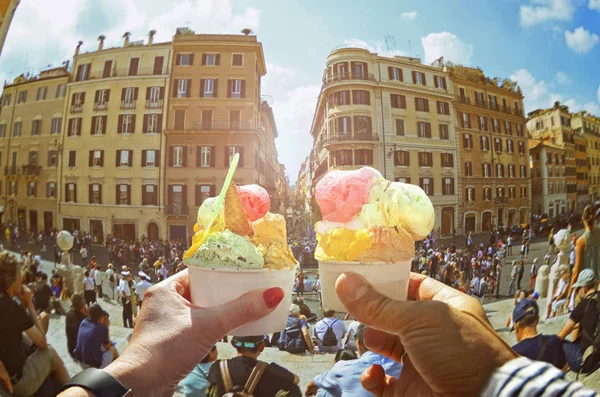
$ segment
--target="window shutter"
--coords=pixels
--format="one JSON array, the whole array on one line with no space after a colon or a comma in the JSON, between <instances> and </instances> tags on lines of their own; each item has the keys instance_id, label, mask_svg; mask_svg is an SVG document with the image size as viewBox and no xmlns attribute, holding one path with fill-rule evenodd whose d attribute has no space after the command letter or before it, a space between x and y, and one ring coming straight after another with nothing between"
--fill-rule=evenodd
<instances>
[{"instance_id":1,"label":"window shutter","mask_svg":"<svg viewBox=\"0 0 600 397\"><path fill-rule=\"evenodd\" d=\"M91 119L91 124L90 133L92 136L95 132L95 124L96 118L99 116L93 116Z\"/></svg>"},{"instance_id":2,"label":"window shutter","mask_svg":"<svg viewBox=\"0 0 600 397\"><path fill-rule=\"evenodd\" d=\"M218 96L218 79L214 79L213 88L213 98L217 98Z\"/></svg>"},{"instance_id":3,"label":"window shutter","mask_svg":"<svg viewBox=\"0 0 600 397\"><path fill-rule=\"evenodd\" d=\"M241 89L240 98L245 98L246 82L245 80L241 80Z\"/></svg>"},{"instance_id":4,"label":"window shutter","mask_svg":"<svg viewBox=\"0 0 600 397\"><path fill-rule=\"evenodd\" d=\"M136 127L136 116L134 113L131 118L131 132L132 134L135 133Z\"/></svg>"},{"instance_id":5,"label":"window shutter","mask_svg":"<svg viewBox=\"0 0 600 397\"><path fill-rule=\"evenodd\" d=\"M120 164L120 156L121 150L117 150L116 153L116 158L115 165L118 167Z\"/></svg>"},{"instance_id":6,"label":"window shutter","mask_svg":"<svg viewBox=\"0 0 600 397\"><path fill-rule=\"evenodd\" d=\"M207 56L208 55L204 54L202 56L202 65L206 65Z\"/></svg>"},{"instance_id":7,"label":"window shutter","mask_svg":"<svg viewBox=\"0 0 600 397\"><path fill-rule=\"evenodd\" d=\"M182 65L181 64L181 56L182 55L178 54L176 56L176 66Z\"/></svg>"},{"instance_id":8,"label":"window shutter","mask_svg":"<svg viewBox=\"0 0 600 397\"><path fill-rule=\"evenodd\" d=\"M393 80L393 69L390 65L388 68L388 78L389 80Z\"/></svg>"},{"instance_id":9,"label":"window shutter","mask_svg":"<svg viewBox=\"0 0 600 397\"><path fill-rule=\"evenodd\" d=\"M431 124L429 123L425 123L425 131L426 137L431 138Z\"/></svg>"},{"instance_id":10,"label":"window shutter","mask_svg":"<svg viewBox=\"0 0 600 397\"><path fill-rule=\"evenodd\" d=\"M168 150L169 150L168 157L168 164L169 166L173 166L174 154L174 147L172 146L170 146Z\"/></svg>"},{"instance_id":11,"label":"window shutter","mask_svg":"<svg viewBox=\"0 0 600 397\"><path fill-rule=\"evenodd\" d=\"M158 117L158 122L157 129L158 133L162 133L162 132L163 115L159 114Z\"/></svg>"},{"instance_id":12,"label":"window shutter","mask_svg":"<svg viewBox=\"0 0 600 397\"><path fill-rule=\"evenodd\" d=\"M126 96L126 88L122 88L121 97L121 101L124 101Z\"/></svg>"},{"instance_id":13,"label":"window shutter","mask_svg":"<svg viewBox=\"0 0 600 397\"><path fill-rule=\"evenodd\" d=\"M146 90L146 100L150 99L151 91L151 87L147 87Z\"/></svg>"},{"instance_id":14,"label":"window shutter","mask_svg":"<svg viewBox=\"0 0 600 397\"><path fill-rule=\"evenodd\" d=\"M187 167L187 155L188 150L186 146L184 146L182 147L183 157L183 167Z\"/></svg>"},{"instance_id":15,"label":"window shutter","mask_svg":"<svg viewBox=\"0 0 600 397\"><path fill-rule=\"evenodd\" d=\"M429 110L429 100L425 98L424 97L425 111L428 112L429 112L430 108Z\"/></svg>"},{"instance_id":16,"label":"window shutter","mask_svg":"<svg viewBox=\"0 0 600 397\"><path fill-rule=\"evenodd\" d=\"M173 195L173 187L174 186L170 185L168 187L167 201L168 199L167 205L172 205L173 201L172 197Z\"/></svg>"},{"instance_id":17,"label":"window shutter","mask_svg":"<svg viewBox=\"0 0 600 397\"><path fill-rule=\"evenodd\" d=\"M196 166L197 168L201 167L201 146L197 146L196 149Z\"/></svg>"},{"instance_id":18,"label":"window shutter","mask_svg":"<svg viewBox=\"0 0 600 397\"><path fill-rule=\"evenodd\" d=\"M239 162L238 166L240 167L244 167L244 147L239 147Z\"/></svg>"},{"instance_id":19,"label":"window shutter","mask_svg":"<svg viewBox=\"0 0 600 397\"><path fill-rule=\"evenodd\" d=\"M141 166L144 167L146 167L147 163L146 159L147 157L147 150L142 150L141 162Z\"/></svg>"},{"instance_id":20,"label":"window shutter","mask_svg":"<svg viewBox=\"0 0 600 397\"><path fill-rule=\"evenodd\" d=\"M77 123L76 134L78 136L82 135L81 134L82 125L81 124L82 118L79 118L79 122Z\"/></svg>"},{"instance_id":21,"label":"window shutter","mask_svg":"<svg viewBox=\"0 0 600 397\"><path fill-rule=\"evenodd\" d=\"M144 116L143 114L143 124L142 133L147 133L148 131L148 121L149 115L145 114Z\"/></svg>"},{"instance_id":22,"label":"window shutter","mask_svg":"<svg viewBox=\"0 0 600 397\"><path fill-rule=\"evenodd\" d=\"M394 108L398 108L398 97L396 95L392 94L390 96L391 103L391 107Z\"/></svg>"},{"instance_id":23,"label":"window shutter","mask_svg":"<svg viewBox=\"0 0 600 397\"><path fill-rule=\"evenodd\" d=\"M422 75L423 85L426 86L427 84L426 80L426 76L425 73L422 73Z\"/></svg>"},{"instance_id":24,"label":"window shutter","mask_svg":"<svg viewBox=\"0 0 600 397\"><path fill-rule=\"evenodd\" d=\"M117 184L116 187L116 191L115 202L118 206L120 203L120 184Z\"/></svg>"},{"instance_id":25,"label":"window shutter","mask_svg":"<svg viewBox=\"0 0 600 397\"><path fill-rule=\"evenodd\" d=\"M414 71L412 71L412 78L413 84L416 84L417 81L416 76L416 72Z\"/></svg>"},{"instance_id":26,"label":"window shutter","mask_svg":"<svg viewBox=\"0 0 600 397\"><path fill-rule=\"evenodd\" d=\"M215 167L215 165L216 151L214 146L211 146L210 149L210 165L211 167Z\"/></svg>"},{"instance_id":27,"label":"window shutter","mask_svg":"<svg viewBox=\"0 0 600 397\"><path fill-rule=\"evenodd\" d=\"M205 79L201 79L200 82L200 97L203 98L204 98L204 94L205 82L206 81Z\"/></svg>"},{"instance_id":28,"label":"window shutter","mask_svg":"<svg viewBox=\"0 0 600 397\"><path fill-rule=\"evenodd\" d=\"M191 79L187 79L186 96L188 98L190 97L191 93L191 84L192 80Z\"/></svg>"},{"instance_id":29,"label":"window shutter","mask_svg":"<svg viewBox=\"0 0 600 397\"><path fill-rule=\"evenodd\" d=\"M229 79L228 80L227 97L230 98L231 98L232 86L232 81L233 80Z\"/></svg>"},{"instance_id":30,"label":"window shutter","mask_svg":"<svg viewBox=\"0 0 600 397\"><path fill-rule=\"evenodd\" d=\"M443 89L447 89L447 87L446 78L444 77L442 77L442 84L443 88L442 86Z\"/></svg>"},{"instance_id":31,"label":"window shutter","mask_svg":"<svg viewBox=\"0 0 600 397\"><path fill-rule=\"evenodd\" d=\"M129 150L128 153L129 151L128 162L128 166L131 167L133 163L133 150Z\"/></svg>"},{"instance_id":32,"label":"window shutter","mask_svg":"<svg viewBox=\"0 0 600 397\"><path fill-rule=\"evenodd\" d=\"M192 53L193 54L189 54L189 60L190 66L193 66L194 62L194 54Z\"/></svg>"},{"instance_id":33,"label":"window shutter","mask_svg":"<svg viewBox=\"0 0 600 397\"><path fill-rule=\"evenodd\" d=\"M182 202L183 206L187 206L187 201L188 203L187 196L187 187L188 186L184 185L182 187Z\"/></svg>"},{"instance_id":34,"label":"window shutter","mask_svg":"<svg viewBox=\"0 0 600 397\"><path fill-rule=\"evenodd\" d=\"M434 76L434 84L435 88L439 88L438 81L438 77L436 76Z\"/></svg>"},{"instance_id":35,"label":"window shutter","mask_svg":"<svg viewBox=\"0 0 600 397\"><path fill-rule=\"evenodd\" d=\"M103 122L102 127L102 134L104 135L106 134L107 122L107 116L101 116Z\"/></svg>"},{"instance_id":36,"label":"window shutter","mask_svg":"<svg viewBox=\"0 0 600 397\"><path fill-rule=\"evenodd\" d=\"M77 200L77 184L74 184L74 201L76 204Z\"/></svg>"},{"instance_id":37,"label":"window shutter","mask_svg":"<svg viewBox=\"0 0 600 397\"><path fill-rule=\"evenodd\" d=\"M123 115L119 115L118 120L118 125L117 132L118 134L122 134L123 119Z\"/></svg>"},{"instance_id":38,"label":"window shutter","mask_svg":"<svg viewBox=\"0 0 600 397\"><path fill-rule=\"evenodd\" d=\"M131 185L126 185L127 187L127 204L130 205L131 205Z\"/></svg>"},{"instance_id":39,"label":"window shutter","mask_svg":"<svg viewBox=\"0 0 600 397\"><path fill-rule=\"evenodd\" d=\"M225 168L229 167L229 146L225 146L224 149L224 164Z\"/></svg>"},{"instance_id":40,"label":"window shutter","mask_svg":"<svg viewBox=\"0 0 600 397\"><path fill-rule=\"evenodd\" d=\"M178 79L174 79L173 90L173 97L177 97L178 84L179 80Z\"/></svg>"},{"instance_id":41,"label":"window shutter","mask_svg":"<svg viewBox=\"0 0 600 397\"><path fill-rule=\"evenodd\" d=\"M210 193L209 191L210 197L215 197L216 195L216 186L214 185L210 185Z\"/></svg>"},{"instance_id":42,"label":"window shutter","mask_svg":"<svg viewBox=\"0 0 600 397\"><path fill-rule=\"evenodd\" d=\"M81 99L81 104L83 105L85 102L85 97L86 93L84 92L82 92L80 97Z\"/></svg>"},{"instance_id":43,"label":"window shutter","mask_svg":"<svg viewBox=\"0 0 600 397\"><path fill-rule=\"evenodd\" d=\"M93 204L93 186L90 182L88 190L89 194L89 204Z\"/></svg>"},{"instance_id":44,"label":"window shutter","mask_svg":"<svg viewBox=\"0 0 600 397\"><path fill-rule=\"evenodd\" d=\"M160 100L164 99L164 87L159 87L159 98Z\"/></svg>"},{"instance_id":45,"label":"window shutter","mask_svg":"<svg viewBox=\"0 0 600 397\"><path fill-rule=\"evenodd\" d=\"M195 185L195 204L196 206L200 206L201 205L200 201L201 189L201 185Z\"/></svg>"},{"instance_id":46,"label":"window shutter","mask_svg":"<svg viewBox=\"0 0 600 397\"><path fill-rule=\"evenodd\" d=\"M94 102L97 103L98 103L99 96L100 90L96 90L95 93L95 97Z\"/></svg>"},{"instance_id":47,"label":"window shutter","mask_svg":"<svg viewBox=\"0 0 600 397\"><path fill-rule=\"evenodd\" d=\"M215 65L218 66L220 65L220 54L216 54L215 59Z\"/></svg>"},{"instance_id":48,"label":"window shutter","mask_svg":"<svg viewBox=\"0 0 600 397\"><path fill-rule=\"evenodd\" d=\"M92 167L93 165L93 155L94 151L92 150L90 150L89 153L89 167Z\"/></svg>"}]
</instances>

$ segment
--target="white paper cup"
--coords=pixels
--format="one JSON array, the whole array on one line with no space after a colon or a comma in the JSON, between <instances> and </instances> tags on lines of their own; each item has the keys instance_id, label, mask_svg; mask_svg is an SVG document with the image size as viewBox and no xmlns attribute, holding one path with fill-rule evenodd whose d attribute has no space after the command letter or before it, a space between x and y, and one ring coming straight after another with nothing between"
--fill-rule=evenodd
<instances>
[{"instance_id":1,"label":"white paper cup","mask_svg":"<svg viewBox=\"0 0 600 397\"><path fill-rule=\"evenodd\" d=\"M362 276L373 286L375 290L388 297L395 300L403 301L407 299L408 283L410 277L411 261L392 263L375 263L365 264L357 262L345 262L325 261L319 261L319 272L321 283L323 307L340 312L346 312L347 310L340 300L335 290L335 284L337 279L341 274L350 272L358 274Z\"/></svg>"},{"instance_id":2,"label":"white paper cup","mask_svg":"<svg viewBox=\"0 0 600 397\"><path fill-rule=\"evenodd\" d=\"M281 331L286 328L287 319L292 297L292 291L295 279L295 270L270 270L266 269L254 270L242 270L223 268L207 268L188 266L190 280L191 300L193 304L203 307L211 307L218 306L233 300L250 291L257 289L266 289L278 286L284 290L285 296L276 309L266 317L246 325L229 334L235 336L251 336L262 335Z\"/></svg>"}]
</instances>

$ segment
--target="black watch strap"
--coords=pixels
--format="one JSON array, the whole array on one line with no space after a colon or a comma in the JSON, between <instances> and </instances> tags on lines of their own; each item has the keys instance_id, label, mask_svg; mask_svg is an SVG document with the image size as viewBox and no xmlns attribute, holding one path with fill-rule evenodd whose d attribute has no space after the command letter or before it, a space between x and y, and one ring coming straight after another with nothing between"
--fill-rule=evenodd
<instances>
[{"instance_id":1,"label":"black watch strap","mask_svg":"<svg viewBox=\"0 0 600 397\"><path fill-rule=\"evenodd\" d=\"M133 392L125 387L116 379L104 370L93 368L89 368L72 377L61 389L61 392L71 387L80 387L92 392L98 397L133 397Z\"/></svg>"}]
</instances>

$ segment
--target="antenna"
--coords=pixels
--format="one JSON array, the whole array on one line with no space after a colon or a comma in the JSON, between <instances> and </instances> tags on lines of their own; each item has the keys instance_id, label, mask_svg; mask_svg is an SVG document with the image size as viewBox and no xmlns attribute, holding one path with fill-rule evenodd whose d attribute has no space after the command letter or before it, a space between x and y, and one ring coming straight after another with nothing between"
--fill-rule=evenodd
<instances>
[{"instance_id":1,"label":"antenna","mask_svg":"<svg viewBox=\"0 0 600 397\"><path fill-rule=\"evenodd\" d=\"M384 37L386 46L386 50L394 56L396 55L396 48L394 36L388 35Z\"/></svg>"}]
</instances>

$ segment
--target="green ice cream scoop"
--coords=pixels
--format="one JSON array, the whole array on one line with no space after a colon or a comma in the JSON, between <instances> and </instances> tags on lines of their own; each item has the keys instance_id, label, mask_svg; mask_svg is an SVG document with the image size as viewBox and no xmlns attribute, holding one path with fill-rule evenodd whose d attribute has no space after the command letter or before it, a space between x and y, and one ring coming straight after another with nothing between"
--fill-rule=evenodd
<instances>
[{"instance_id":1,"label":"green ice cream scoop","mask_svg":"<svg viewBox=\"0 0 600 397\"><path fill-rule=\"evenodd\" d=\"M185 261L187 265L192 266L218 268L262 269L264 265L264 258L258 249L247 239L229 231L229 229L221 232L210 234L207 239L193 255Z\"/></svg>"}]
</instances>

